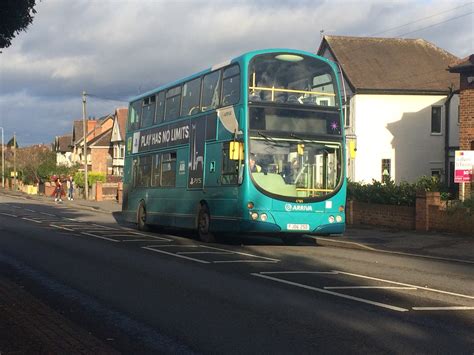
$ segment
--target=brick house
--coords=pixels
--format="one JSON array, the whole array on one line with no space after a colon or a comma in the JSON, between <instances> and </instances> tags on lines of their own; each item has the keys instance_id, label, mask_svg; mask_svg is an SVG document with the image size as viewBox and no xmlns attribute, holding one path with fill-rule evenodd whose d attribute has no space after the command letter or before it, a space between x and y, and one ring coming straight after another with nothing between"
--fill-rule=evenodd
<instances>
[{"instance_id":1,"label":"brick house","mask_svg":"<svg viewBox=\"0 0 474 355\"><path fill-rule=\"evenodd\" d=\"M434 175L443 180L450 176L454 165L454 151L459 147L458 108L459 96L453 92L458 86L459 79L453 74L446 71L447 66L458 58L451 54L422 39L374 38L335 36L324 36L318 50L318 54L331 60L338 64L343 86L347 99L344 106L347 143L347 175L351 180L369 182L373 179L381 181L388 177L396 182L407 181L414 181L423 175Z\"/></svg>"},{"instance_id":2,"label":"brick house","mask_svg":"<svg viewBox=\"0 0 474 355\"><path fill-rule=\"evenodd\" d=\"M474 150L474 54L471 55L450 65L448 69L451 73L460 74L459 82L460 104L459 123L460 127L459 150ZM465 195L468 197L472 195L472 181L471 184L466 184L466 188Z\"/></svg>"}]
</instances>

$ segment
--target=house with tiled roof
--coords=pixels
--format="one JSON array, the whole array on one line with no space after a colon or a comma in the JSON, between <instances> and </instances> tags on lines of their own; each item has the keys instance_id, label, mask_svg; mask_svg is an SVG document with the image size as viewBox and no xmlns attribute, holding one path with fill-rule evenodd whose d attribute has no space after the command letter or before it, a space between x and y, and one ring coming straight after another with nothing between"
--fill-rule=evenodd
<instances>
[{"instance_id":1,"label":"house with tiled roof","mask_svg":"<svg viewBox=\"0 0 474 355\"><path fill-rule=\"evenodd\" d=\"M128 108L118 108L115 112L114 117L114 121L112 131L111 141L112 147L112 174L114 175L123 176L123 171L125 152L125 146L126 124L128 113Z\"/></svg>"},{"instance_id":2,"label":"house with tiled roof","mask_svg":"<svg viewBox=\"0 0 474 355\"><path fill-rule=\"evenodd\" d=\"M69 167L73 165L72 158L73 153L72 138L72 134L66 134L68 135L56 136L53 145L53 150L56 154L56 164L65 166Z\"/></svg>"},{"instance_id":3,"label":"house with tiled roof","mask_svg":"<svg viewBox=\"0 0 474 355\"><path fill-rule=\"evenodd\" d=\"M422 39L376 38L338 36L324 36L318 50L318 54L337 63L342 77L346 133L347 137L347 168L348 176L351 180L369 182L373 179L381 181L390 178L396 182L417 180L422 175L438 176L449 183L452 179L454 164L454 151L459 145L458 111L459 97L455 92L459 85L459 78L446 70L448 65L459 58Z\"/></svg>"}]
</instances>

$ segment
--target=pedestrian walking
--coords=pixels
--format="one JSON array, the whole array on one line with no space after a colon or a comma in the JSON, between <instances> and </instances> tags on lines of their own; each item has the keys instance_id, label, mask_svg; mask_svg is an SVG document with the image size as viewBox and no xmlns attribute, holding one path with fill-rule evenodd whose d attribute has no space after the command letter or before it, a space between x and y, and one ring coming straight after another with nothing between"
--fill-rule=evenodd
<instances>
[{"instance_id":1,"label":"pedestrian walking","mask_svg":"<svg viewBox=\"0 0 474 355\"><path fill-rule=\"evenodd\" d=\"M62 182L61 182L59 177L56 177L55 182L55 202L62 202L62 200L61 198L63 193Z\"/></svg>"},{"instance_id":2,"label":"pedestrian walking","mask_svg":"<svg viewBox=\"0 0 474 355\"><path fill-rule=\"evenodd\" d=\"M74 201L74 181L72 176L69 176L66 183L68 195L68 200L72 201L73 199Z\"/></svg>"}]
</instances>

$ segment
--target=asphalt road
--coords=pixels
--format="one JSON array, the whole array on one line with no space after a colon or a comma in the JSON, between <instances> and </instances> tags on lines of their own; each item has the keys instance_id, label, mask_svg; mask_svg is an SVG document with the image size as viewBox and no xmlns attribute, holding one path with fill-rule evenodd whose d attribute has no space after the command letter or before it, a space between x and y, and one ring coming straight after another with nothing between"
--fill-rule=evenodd
<instances>
[{"instance_id":1,"label":"asphalt road","mask_svg":"<svg viewBox=\"0 0 474 355\"><path fill-rule=\"evenodd\" d=\"M190 238L189 233L141 233L120 222L119 216L73 209L51 203L23 200L0 195L0 269L3 275L21 282L36 296L70 319L120 351L138 353L336 353L474 353L474 268L472 264L365 251L316 246L311 238L294 247L283 246L276 238L242 236L219 244L204 244Z\"/></svg>"}]
</instances>

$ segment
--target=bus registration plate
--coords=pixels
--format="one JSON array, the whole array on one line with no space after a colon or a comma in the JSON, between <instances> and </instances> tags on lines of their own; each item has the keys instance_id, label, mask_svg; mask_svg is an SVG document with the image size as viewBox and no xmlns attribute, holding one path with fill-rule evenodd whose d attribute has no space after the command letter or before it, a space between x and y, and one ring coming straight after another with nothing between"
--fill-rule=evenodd
<instances>
[{"instance_id":1,"label":"bus registration plate","mask_svg":"<svg viewBox=\"0 0 474 355\"><path fill-rule=\"evenodd\" d=\"M287 229L290 230L297 230L308 231L310 227L309 228L309 224L287 224Z\"/></svg>"}]
</instances>

